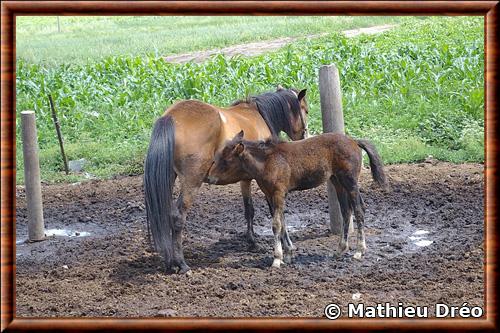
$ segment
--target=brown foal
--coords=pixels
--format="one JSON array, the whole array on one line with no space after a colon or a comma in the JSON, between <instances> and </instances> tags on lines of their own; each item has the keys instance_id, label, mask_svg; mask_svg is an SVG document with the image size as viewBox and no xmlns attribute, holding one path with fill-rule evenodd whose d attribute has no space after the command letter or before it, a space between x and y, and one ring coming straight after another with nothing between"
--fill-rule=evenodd
<instances>
[{"instance_id":1,"label":"brown foal","mask_svg":"<svg viewBox=\"0 0 500 333\"><path fill-rule=\"evenodd\" d=\"M279 267L282 263L291 261L293 246L286 232L286 225L283 215L286 194L290 191L314 188L328 181L332 182L336 190L343 216L342 233L339 245L338 255L344 254L348 249L348 229L350 218L353 211L357 225L357 250L353 258L361 259L366 250L364 228L364 205L358 186L358 180L362 164L361 148L366 151L369 157L372 177L380 186L386 186L386 181L381 160L374 146L366 140L355 140L343 134L325 134L294 142L280 142L274 139L263 141L248 141L243 139L243 130L231 140L227 142L222 150L216 154L214 163L209 171L208 182L218 185L222 179L233 174L255 179L265 195L272 212L272 228L274 236L274 259L272 267Z\"/></svg>"}]
</instances>

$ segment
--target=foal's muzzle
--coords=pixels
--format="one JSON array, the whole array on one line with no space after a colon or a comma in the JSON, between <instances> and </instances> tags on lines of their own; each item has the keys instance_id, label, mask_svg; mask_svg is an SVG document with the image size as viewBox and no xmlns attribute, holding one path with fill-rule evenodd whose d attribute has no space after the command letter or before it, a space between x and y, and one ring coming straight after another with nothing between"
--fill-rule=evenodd
<instances>
[{"instance_id":1,"label":"foal's muzzle","mask_svg":"<svg viewBox=\"0 0 500 333\"><path fill-rule=\"evenodd\" d=\"M216 184L218 179L217 177L211 176L207 176L207 180L209 184Z\"/></svg>"}]
</instances>

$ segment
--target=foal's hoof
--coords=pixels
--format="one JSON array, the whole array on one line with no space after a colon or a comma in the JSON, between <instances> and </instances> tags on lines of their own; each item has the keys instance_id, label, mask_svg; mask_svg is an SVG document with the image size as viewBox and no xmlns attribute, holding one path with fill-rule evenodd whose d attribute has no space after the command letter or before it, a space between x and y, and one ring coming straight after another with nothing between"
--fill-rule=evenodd
<instances>
[{"instance_id":1,"label":"foal's hoof","mask_svg":"<svg viewBox=\"0 0 500 333\"><path fill-rule=\"evenodd\" d=\"M290 253L291 254L286 254L285 253L283 262L287 264L290 264L292 261L292 254Z\"/></svg>"},{"instance_id":2,"label":"foal's hoof","mask_svg":"<svg viewBox=\"0 0 500 333\"><path fill-rule=\"evenodd\" d=\"M192 274L192 272L190 268L190 267L185 264L183 265L179 268L179 269L177 273L182 275L183 274L188 275L188 276Z\"/></svg>"},{"instance_id":3,"label":"foal's hoof","mask_svg":"<svg viewBox=\"0 0 500 333\"><path fill-rule=\"evenodd\" d=\"M362 260L363 256L364 255L360 252L356 252L353 256L354 259L358 260Z\"/></svg>"},{"instance_id":4,"label":"foal's hoof","mask_svg":"<svg viewBox=\"0 0 500 333\"><path fill-rule=\"evenodd\" d=\"M276 259L276 257L273 261L272 266L271 264L271 268L280 268L281 264L283 264L283 261L279 259Z\"/></svg>"},{"instance_id":5,"label":"foal's hoof","mask_svg":"<svg viewBox=\"0 0 500 333\"><path fill-rule=\"evenodd\" d=\"M342 250L340 249L335 250L332 255L333 258L340 258L342 257L347 253L348 249L349 248L346 248Z\"/></svg>"}]
</instances>

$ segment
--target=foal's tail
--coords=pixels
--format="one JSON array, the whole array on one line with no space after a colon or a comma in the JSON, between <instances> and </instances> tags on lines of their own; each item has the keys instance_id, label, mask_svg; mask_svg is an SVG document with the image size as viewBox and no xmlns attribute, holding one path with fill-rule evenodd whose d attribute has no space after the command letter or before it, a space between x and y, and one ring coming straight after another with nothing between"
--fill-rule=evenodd
<instances>
[{"instance_id":1,"label":"foal's tail","mask_svg":"<svg viewBox=\"0 0 500 333\"><path fill-rule=\"evenodd\" d=\"M174 161L175 129L173 120L171 116L163 116L156 121L153 129L144 167L144 182L145 202L148 224L148 231L152 236L155 249L164 257L166 268L169 270L172 264L173 252L172 230L173 228L172 209L173 205L172 193L175 180Z\"/></svg>"},{"instance_id":2,"label":"foal's tail","mask_svg":"<svg viewBox=\"0 0 500 333\"><path fill-rule=\"evenodd\" d=\"M356 141L359 147L363 149L368 154L372 176L375 181L379 186L383 187L387 187L387 182L383 168L383 164L381 159L375 147L372 143L367 140L358 140L358 139L354 141Z\"/></svg>"}]
</instances>

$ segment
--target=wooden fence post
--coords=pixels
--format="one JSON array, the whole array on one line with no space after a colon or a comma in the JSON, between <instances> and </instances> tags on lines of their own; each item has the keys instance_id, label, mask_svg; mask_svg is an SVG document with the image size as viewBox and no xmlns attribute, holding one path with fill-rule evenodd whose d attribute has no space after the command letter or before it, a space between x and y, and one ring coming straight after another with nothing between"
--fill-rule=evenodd
<instances>
[{"instance_id":1,"label":"wooden fence post","mask_svg":"<svg viewBox=\"0 0 500 333\"><path fill-rule=\"evenodd\" d=\"M21 113L24 167L25 183L28 217L28 232L30 241L39 241L45 238L41 189L38 151L38 147L36 123L34 111L23 111Z\"/></svg>"},{"instance_id":2,"label":"wooden fence post","mask_svg":"<svg viewBox=\"0 0 500 333\"><path fill-rule=\"evenodd\" d=\"M322 117L323 132L327 133L331 132L336 133L344 133L344 123L342 107L342 99L339 72L335 64L321 66L319 72L319 80L320 98ZM332 183L328 180L327 184L329 203L330 229L333 234L340 235L341 231L342 216L336 192ZM352 217L349 229L352 233Z\"/></svg>"}]
</instances>

